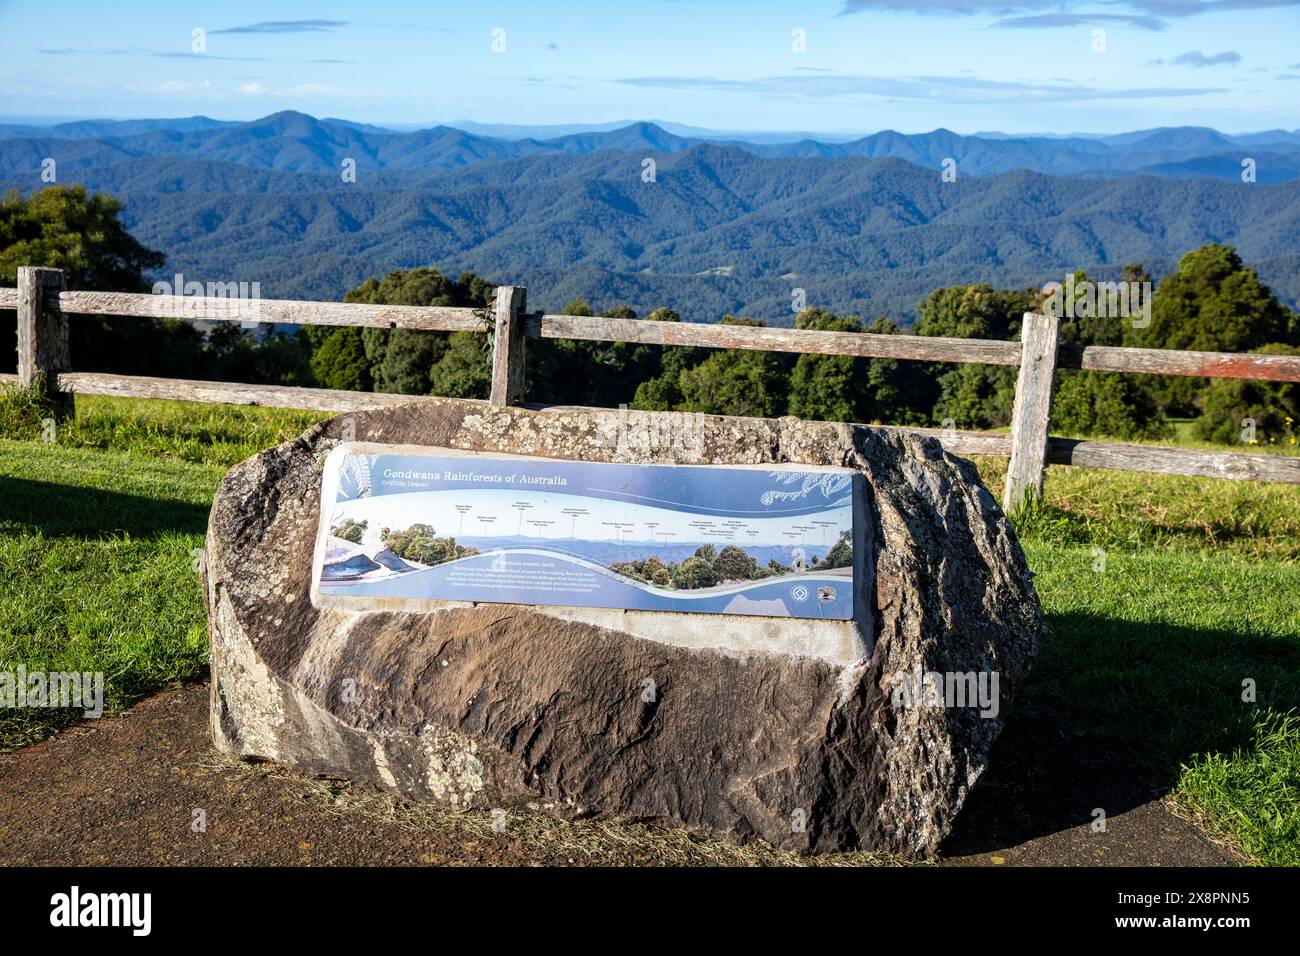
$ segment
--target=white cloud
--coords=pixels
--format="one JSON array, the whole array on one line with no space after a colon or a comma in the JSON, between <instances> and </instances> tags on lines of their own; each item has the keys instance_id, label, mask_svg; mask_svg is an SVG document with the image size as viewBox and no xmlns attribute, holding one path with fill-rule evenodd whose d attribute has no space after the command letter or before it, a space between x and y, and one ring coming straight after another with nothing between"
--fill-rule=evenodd
<instances>
[{"instance_id":1,"label":"white cloud","mask_svg":"<svg viewBox=\"0 0 1300 956\"><path fill-rule=\"evenodd\" d=\"M1224 64L1234 66L1241 62L1242 56L1235 51L1226 51L1212 55L1207 55L1198 49L1184 53L1173 59L1173 64L1184 65L1199 68Z\"/></svg>"},{"instance_id":2,"label":"white cloud","mask_svg":"<svg viewBox=\"0 0 1300 956\"><path fill-rule=\"evenodd\" d=\"M1008 28L1037 29L1060 27L1075 27L1097 21L1121 22L1140 29L1161 30L1169 20L1222 11L1256 11L1300 6L1300 0L1095 0L1093 12L1073 10L1059 0L844 0L841 16L872 11L883 11L942 16L969 16L981 14L1000 18L993 26Z\"/></svg>"}]
</instances>

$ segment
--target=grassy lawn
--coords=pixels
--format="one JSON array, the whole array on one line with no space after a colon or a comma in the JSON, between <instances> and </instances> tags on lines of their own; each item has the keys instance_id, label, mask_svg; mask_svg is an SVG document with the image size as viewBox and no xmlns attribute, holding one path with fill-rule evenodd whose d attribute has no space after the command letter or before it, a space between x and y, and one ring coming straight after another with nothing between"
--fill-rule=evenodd
<instances>
[{"instance_id":1,"label":"grassy lawn","mask_svg":"<svg viewBox=\"0 0 1300 956\"><path fill-rule=\"evenodd\" d=\"M0 670L10 670L22 663L30 670L104 672L107 712L119 712L144 694L202 675L207 655L206 625L193 563L193 552L202 546L208 508L223 467L0 439L0 575L7 584L0 592ZM78 711L31 709L0 712L0 750L38 740L77 716Z\"/></svg>"},{"instance_id":2,"label":"grassy lawn","mask_svg":"<svg viewBox=\"0 0 1300 956\"><path fill-rule=\"evenodd\" d=\"M1052 633L1023 694L1063 716L1063 728L1149 774L1261 863L1300 864L1300 488L1056 467L1049 470L1044 504L1017 519ZM226 467L255 451L294 435L322 416L270 410L100 399L79 400L77 420L62 427L53 443L40 442L39 426L28 412L0 399L0 576L0 669L103 670L109 712L121 712L146 694L203 675L207 651L204 615L193 560L202 543L210 499ZM0 710L0 751L40 740L74 717L44 710ZM997 494L1006 463L980 459L980 469ZM1243 681L1254 687L1254 701L1243 700Z\"/></svg>"},{"instance_id":3,"label":"grassy lawn","mask_svg":"<svg viewBox=\"0 0 1300 956\"><path fill-rule=\"evenodd\" d=\"M1106 553L1104 565L1091 550L1030 540L1025 544L1050 630L1050 639L1035 666L1027 694L1061 714L1069 731L1146 770L1185 803L1205 813L1255 859L1278 864L1300 865L1300 727L1295 708L1300 699L1300 567L1275 561L1230 559L1208 551L1148 550ZM1254 701L1242 700L1245 681L1254 682Z\"/></svg>"},{"instance_id":4,"label":"grassy lawn","mask_svg":"<svg viewBox=\"0 0 1300 956\"><path fill-rule=\"evenodd\" d=\"M136 456L229 467L250 456L298 435L311 425L330 417L316 413L255 407L83 396L76 400L76 419L59 425L55 438L60 447L126 452ZM40 441L43 412L24 394L0 385L0 438Z\"/></svg>"}]
</instances>

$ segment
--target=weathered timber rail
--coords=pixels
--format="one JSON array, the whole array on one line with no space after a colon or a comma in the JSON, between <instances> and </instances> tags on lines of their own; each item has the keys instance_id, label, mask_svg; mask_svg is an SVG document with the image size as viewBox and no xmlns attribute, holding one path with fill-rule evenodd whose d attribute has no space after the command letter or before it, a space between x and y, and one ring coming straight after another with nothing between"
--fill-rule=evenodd
<instances>
[{"instance_id":1,"label":"weathered timber rail","mask_svg":"<svg viewBox=\"0 0 1300 956\"><path fill-rule=\"evenodd\" d=\"M1019 366L1011 433L884 427L937 437L946 449L957 454L1008 457L1010 461L1003 502L1005 508L1041 494L1045 465L1052 464L1300 484L1300 457L1226 452L1058 438L1048 434L1054 372L1058 368L1130 373L1300 382L1300 357L1060 344L1055 317L1025 313L1021 342L765 328L527 313L524 288L499 286L492 309L402 306L67 290L61 270L22 267L16 288L0 288L0 309L18 311L18 375L0 375L0 380L26 385L42 379L60 414L70 414L76 394L266 406L329 412L358 411L429 399L418 396L74 372L69 354L67 316L74 314L187 318L214 321L485 332L493 335L492 404L525 404L526 340L548 338L770 351L950 363Z\"/></svg>"}]
</instances>

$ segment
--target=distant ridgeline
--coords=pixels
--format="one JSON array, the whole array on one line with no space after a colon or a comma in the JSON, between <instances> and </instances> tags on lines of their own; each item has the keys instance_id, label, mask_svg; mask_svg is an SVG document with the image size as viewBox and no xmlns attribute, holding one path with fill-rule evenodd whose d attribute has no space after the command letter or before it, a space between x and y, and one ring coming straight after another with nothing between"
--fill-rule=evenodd
<instances>
[{"instance_id":1,"label":"distant ridgeline","mask_svg":"<svg viewBox=\"0 0 1300 956\"><path fill-rule=\"evenodd\" d=\"M1022 289L1082 268L1097 279L1117 279L1124 264L1139 261L1158 279L1190 249L1212 240L1233 245L1285 303L1300 303L1300 130L1229 136L1208 129L1180 128L1096 138L960 136L944 130L914 136L885 132L850 142L757 143L683 138L650 123L542 140L490 138L446 127L404 133L283 112L249 123L225 123L201 118L0 127L0 184L28 194L53 180L111 193L124 200L123 220L140 242L168 253L167 270L205 281L258 280L264 297L337 299L370 276L430 263L452 276L463 270L529 287L529 307L555 311L577 297L599 310L625 304L641 315L665 305L690 320L713 321L729 313L789 326L800 304L909 323L919 300L934 289L968 281ZM954 159L957 180L944 182L939 172ZM1257 182L1241 181L1247 158Z\"/></svg>"}]
</instances>

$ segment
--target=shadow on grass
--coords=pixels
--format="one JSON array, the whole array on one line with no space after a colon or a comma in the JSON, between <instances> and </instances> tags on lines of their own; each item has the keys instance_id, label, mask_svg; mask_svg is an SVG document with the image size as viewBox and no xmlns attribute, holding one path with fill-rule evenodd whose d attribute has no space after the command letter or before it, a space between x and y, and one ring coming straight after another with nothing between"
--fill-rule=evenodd
<instances>
[{"instance_id":1,"label":"shadow on grass","mask_svg":"<svg viewBox=\"0 0 1300 956\"><path fill-rule=\"evenodd\" d=\"M204 505L60 483L0 476L0 527L14 525L52 537L72 537L95 539L127 534L134 538L149 539L164 533L204 534L210 509Z\"/></svg>"},{"instance_id":2,"label":"shadow on grass","mask_svg":"<svg viewBox=\"0 0 1300 956\"><path fill-rule=\"evenodd\" d=\"M1178 783L1181 767L1209 755L1256 750L1260 721L1293 708L1300 699L1300 634L1294 638L1120 620L1084 614L1048 615L1050 639L1006 714L1006 724L990 755L989 767L968 800L942 850L946 856L964 856L995 851L1094 822L1098 807L1110 818L1167 794ZM1243 679L1255 681L1257 702L1242 701Z\"/></svg>"}]
</instances>

